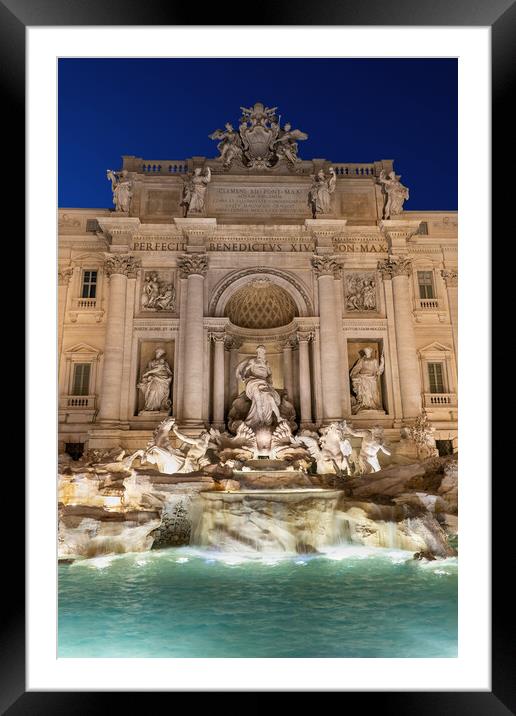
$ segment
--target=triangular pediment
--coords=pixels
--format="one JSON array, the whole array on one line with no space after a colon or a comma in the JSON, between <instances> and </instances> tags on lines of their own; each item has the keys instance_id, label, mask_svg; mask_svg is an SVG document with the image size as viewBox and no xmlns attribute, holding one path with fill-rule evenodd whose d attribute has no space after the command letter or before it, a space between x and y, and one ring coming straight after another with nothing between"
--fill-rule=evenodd
<instances>
[{"instance_id":1,"label":"triangular pediment","mask_svg":"<svg viewBox=\"0 0 516 716\"><path fill-rule=\"evenodd\" d=\"M80 342L65 351L65 353L70 354L70 353L77 354L86 354L90 355L93 354L97 355L101 353L99 349L92 346L84 342Z\"/></svg>"},{"instance_id":2,"label":"triangular pediment","mask_svg":"<svg viewBox=\"0 0 516 716\"><path fill-rule=\"evenodd\" d=\"M417 350L421 354L439 352L444 352L448 353L452 351L452 348L444 345L439 342L435 341Z\"/></svg>"}]
</instances>

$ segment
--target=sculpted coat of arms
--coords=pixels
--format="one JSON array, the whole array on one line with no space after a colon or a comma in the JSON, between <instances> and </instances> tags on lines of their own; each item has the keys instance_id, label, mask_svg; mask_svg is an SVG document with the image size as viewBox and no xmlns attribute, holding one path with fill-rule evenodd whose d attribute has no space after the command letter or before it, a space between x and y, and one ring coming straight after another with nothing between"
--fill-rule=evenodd
<instances>
[{"instance_id":1,"label":"sculpted coat of arms","mask_svg":"<svg viewBox=\"0 0 516 716\"><path fill-rule=\"evenodd\" d=\"M216 147L220 153L219 157L225 169L229 169L235 161L247 168L271 168L284 160L290 165L294 166L301 161L298 155L298 141L303 141L307 139L308 135L286 123L281 128L280 119L276 113L277 107L269 108L258 102L252 108L241 107L242 114L237 132L230 123L226 123L224 131L219 129L209 135L209 139L220 140Z\"/></svg>"}]
</instances>

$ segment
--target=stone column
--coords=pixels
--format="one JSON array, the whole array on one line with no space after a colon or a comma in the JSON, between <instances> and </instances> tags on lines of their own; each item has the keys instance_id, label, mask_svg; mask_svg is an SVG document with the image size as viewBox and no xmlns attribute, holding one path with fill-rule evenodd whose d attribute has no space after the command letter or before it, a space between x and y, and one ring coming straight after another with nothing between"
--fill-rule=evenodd
<instances>
[{"instance_id":1,"label":"stone column","mask_svg":"<svg viewBox=\"0 0 516 716\"><path fill-rule=\"evenodd\" d=\"M212 423L213 427L222 430L224 429L224 398L225 394L224 351L224 344L225 336L223 332L212 332L209 336L210 340L214 343L213 384L212 388L213 392L213 419Z\"/></svg>"},{"instance_id":2,"label":"stone column","mask_svg":"<svg viewBox=\"0 0 516 716\"><path fill-rule=\"evenodd\" d=\"M337 312L335 304L335 296L334 277L340 274L341 268L333 256L327 255L320 255L312 257L312 264L318 279L320 331L321 372L323 399L323 423L328 424L342 419L342 393L340 343L338 337Z\"/></svg>"},{"instance_id":3,"label":"stone column","mask_svg":"<svg viewBox=\"0 0 516 716\"><path fill-rule=\"evenodd\" d=\"M242 341L234 336L227 336L226 341L226 350L228 350L230 354L229 363L229 388L228 411L231 409L232 404L238 393L238 382L235 373L238 362L238 350L242 344Z\"/></svg>"},{"instance_id":4,"label":"stone column","mask_svg":"<svg viewBox=\"0 0 516 716\"><path fill-rule=\"evenodd\" d=\"M127 281L129 277L134 278L141 262L130 254L113 254L106 257L104 268L105 274L109 279L108 317L107 317L102 387L98 421L119 423L120 417L125 323Z\"/></svg>"},{"instance_id":5,"label":"stone column","mask_svg":"<svg viewBox=\"0 0 516 716\"><path fill-rule=\"evenodd\" d=\"M282 343L283 357L283 366L284 388L287 392L289 400L292 402L294 401L293 378L293 372L292 349L297 340L295 336L291 336Z\"/></svg>"},{"instance_id":6,"label":"stone column","mask_svg":"<svg viewBox=\"0 0 516 716\"><path fill-rule=\"evenodd\" d=\"M412 273L412 261L405 256L391 257L378 263L378 269L383 276L384 280L392 280L392 285L396 342L403 419L416 418L421 412L421 396L420 369L417 355L410 296L409 279Z\"/></svg>"},{"instance_id":7,"label":"stone column","mask_svg":"<svg viewBox=\"0 0 516 716\"><path fill-rule=\"evenodd\" d=\"M184 368L183 421L187 427L201 428L203 424L202 416L203 406L203 362L204 358L203 321L204 278L207 271L208 264L206 255L202 253L191 253L181 257L178 261L181 277L187 279Z\"/></svg>"},{"instance_id":8,"label":"stone column","mask_svg":"<svg viewBox=\"0 0 516 716\"><path fill-rule=\"evenodd\" d=\"M309 343L313 338L313 333L298 333L297 337L299 342L299 368L300 390L300 427L302 428L312 423L311 385L310 376L309 351Z\"/></svg>"},{"instance_id":9,"label":"stone column","mask_svg":"<svg viewBox=\"0 0 516 716\"><path fill-rule=\"evenodd\" d=\"M441 275L444 280L446 285L449 309L450 319L452 330L455 357L456 365L458 362L458 273L457 269L445 269L441 271Z\"/></svg>"},{"instance_id":10,"label":"stone column","mask_svg":"<svg viewBox=\"0 0 516 716\"><path fill-rule=\"evenodd\" d=\"M69 266L64 268L59 268L58 273L58 356L60 362L62 349L62 343L66 311L68 288L73 272L73 266Z\"/></svg>"}]
</instances>

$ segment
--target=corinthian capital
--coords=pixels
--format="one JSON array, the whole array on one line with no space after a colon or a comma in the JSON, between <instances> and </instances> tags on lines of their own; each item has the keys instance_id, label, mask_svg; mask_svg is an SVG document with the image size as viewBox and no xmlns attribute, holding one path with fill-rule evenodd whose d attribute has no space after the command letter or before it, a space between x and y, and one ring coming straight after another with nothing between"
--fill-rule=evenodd
<instances>
[{"instance_id":1,"label":"corinthian capital","mask_svg":"<svg viewBox=\"0 0 516 716\"><path fill-rule=\"evenodd\" d=\"M458 287L458 269L441 269L441 275L445 282L447 287Z\"/></svg>"},{"instance_id":2,"label":"corinthian capital","mask_svg":"<svg viewBox=\"0 0 516 716\"><path fill-rule=\"evenodd\" d=\"M132 255L128 254L110 254L105 258L104 269L108 277L110 277L114 274L124 275L129 278L135 278L137 272L141 265L141 260Z\"/></svg>"},{"instance_id":3,"label":"corinthian capital","mask_svg":"<svg viewBox=\"0 0 516 716\"><path fill-rule=\"evenodd\" d=\"M72 265L67 267L62 267L58 269L58 281L59 285L68 285L73 273L73 269Z\"/></svg>"},{"instance_id":4,"label":"corinthian capital","mask_svg":"<svg viewBox=\"0 0 516 716\"><path fill-rule=\"evenodd\" d=\"M403 275L410 276L412 272L412 260L403 256L399 257L389 256L389 258L378 262L377 267L378 270L384 278L392 278Z\"/></svg>"},{"instance_id":5,"label":"corinthian capital","mask_svg":"<svg viewBox=\"0 0 516 716\"><path fill-rule=\"evenodd\" d=\"M297 339L299 343L305 342L309 342L314 340L315 335L313 331L307 331L303 332L299 331L297 333Z\"/></svg>"},{"instance_id":6,"label":"corinthian capital","mask_svg":"<svg viewBox=\"0 0 516 716\"><path fill-rule=\"evenodd\" d=\"M180 272L180 278L188 278L188 276L196 274L205 277L208 269L208 260L206 255L202 253L193 253L189 254L186 254L178 259L178 265Z\"/></svg>"},{"instance_id":7,"label":"corinthian capital","mask_svg":"<svg viewBox=\"0 0 516 716\"><path fill-rule=\"evenodd\" d=\"M339 278L342 270L340 265L333 256L328 255L312 256L311 264L318 278L322 276L329 275L333 276L335 278Z\"/></svg>"}]
</instances>

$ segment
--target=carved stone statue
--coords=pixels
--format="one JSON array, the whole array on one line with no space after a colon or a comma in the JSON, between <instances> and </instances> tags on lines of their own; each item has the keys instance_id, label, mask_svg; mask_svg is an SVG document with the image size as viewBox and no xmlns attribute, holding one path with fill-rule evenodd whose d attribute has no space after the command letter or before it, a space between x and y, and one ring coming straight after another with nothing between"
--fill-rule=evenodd
<instances>
[{"instance_id":1,"label":"carved stone statue","mask_svg":"<svg viewBox=\"0 0 516 716\"><path fill-rule=\"evenodd\" d=\"M353 451L350 441L344 434L340 426L336 423L333 423L321 430L321 438L314 432L307 430L302 430L292 441L294 444L306 446L312 459L315 460L317 472L319 474L344 474L351 475L351 467L349 462L349 458Z\"/></svg>"},{"instance_id":2,"label":"carved stone statue","mask_svg":"<svg viewBox=\"0 0 516 716\"><path fill-rule=\"evenodd\" d=\"M172 372L168 363L163 357L165 354L165 350L158 348L155 352L155 358L149 362L144 372L140 381L137 385L138 389L142 390L145 400L144 411L167 411L171 408L170 391L170 387L172 379Z\"/></svg>"},{"instance_id":3,"label":"carved stone statue","mask_svg":"<svg viewBox=\"0 0 516 716\"><path fill-rule=\"evenodd\" d=\"M225 123L225 131L218 129L208 136L213 140L220 139L221 141L217 144L217 148L220 153L219 159L221 160L224 168L229 168L235 158L242 159L243 151L242 141L239 133L235 131L230 123Z\"/></svg>"},{"instance_id":4,"label":"carved stone statue","mask_svg":"<svg viewBox=\"0 0 516 716\"><path fill-rule=\"evenodd\" d=\"M383 351L379 362L372 354L372 348L366 347L363 351L363 355L357 360L351 369L350 374L350 379L353 392L356 400L352 406L352 413L355 414L364 410L383 410L378 378L384 371L384 358Z\"/></svg>"},{"instance_id":5,"label":"carved stone statue","mask_svg":"<svg viewBox=\"0 0 516 716\"><path fill-rule=\"evenodd\" d=\"M363 312L376 310L376 284L374 274L364 273L351 273L346 275L346 310Z\"/></svg>"},{"instance_id":6,"label":"carved stone statue","mask_svg":"<svg viewBox=\"0 0 516 716\"><path fill-rule=\"evenodd\" d=\"M384 429L378 426L376 426L371 429L358 430L354 429L344 421L341 425L342 431L356 437L361 437L362 439L358 461L356 468L359 474L365 474L373 472L377 472L381 470L377 455L379 451L387 455L391 455L391 453L386 447L384 443Z\"/></svg>"},{"instance_id":7,"label":"carved stone statue","mask_svg":"<svg viewBox=\"0 0 516 716\"><path fill-rule=\"evenodd\" d=\"M309 135L299 130L292 130L291 123L286 123L281 131L280 131L278 139L273 143L272 148L278 158L286 157L284 158L292 164L301 161L298 155L298 141L307 139Z\"/></svg>"},{"instance_id":8,"label":"carved stone statue","mask_svg":"<svg viewBox=\"0 0 516 716\"><path fill-rule=\"evenodd\" d=\"M129 212L132 195L132 182L127 180L127 171L118 172L108 169L107 172L107 178L111 181L111 185L113 194L113 203L117 212Z\"/></svg>"},{"instance_id":9,"label":"carved stone statue","mask_svg":"<svg viewBox=\"0 0 516 716\"><path fill-rule=\"evenodd\" d=\"M217 146L220 153L219 159L225 169L229 169L236 158L247 168L271 168L283 160L294 166L300 161L297 155L298 149L298 141L302 141L308 138L307 134L296 129L292 131L292 127L288 122L281 128L279 119L276 114L277 107L270 108L257 101L251 108L241 107L242 114L239 125L238 134L230 123L225 124L225 131L218 129L209 136L212 140L221 140Z\"/></svg>"},{"instance_id":10,"label":"carved stone statue","mask_svg":"<svg viewBox=\"0 0 516 716\"><path fill-rule=\"evenodd\" d=\"M421 413L416 419L413 426L408 428L410 437L416 445L419 459L427 459L431 457L435 457L439 455L436 445L435 436L435 430L431 424L424 408Z\"/></svg>"},{"instance_id":11,"label":"carved stone statue","mask_svg":"<svg viewBox=\"0 0 516 716\"><path fill-rule=\"evenodd\" d=\"M269 426L273 424L275 419L278 424L282 419L279 411L280 397L278 393L272 386L272 372L266 357L266 350L264 345L258 345L256 351L256 357L246 359L239 364L236 369L236 378L244 382L246 395L251 401L251 407L245 419L245 423L254 429L258 427Z\"/></svg>"},{"instance_id":12,"label":"carved stone statue","mask_svg":"<svg viewBox=\"0 0 516 716\"><path fill-rule=\"evenodd\" d=\"M182 434L175 425L175 418L171 416L164 419L154 431L153 436L145 450L139 450L131 456L132 461L139 456L142 464L146 463L156 465L159 472L167 474L186 473L197 471L209 464L209 460L206 455L210 441L210 434L205 431L197 438L191 438ZM171 447L169 435L171 430L182 442L182 450ZM186 450L183 446L189 446Z\"/></svg>"},{"instance_id":13,"label":"carved stone statue","mask_svg":"<svg viewBox=\"0 0 516 716\"><path fill-rule=\"evenodd\" d=\"M383 219L389 219L402 213L404 201L409 199L409 191L407 187L401 184L401 182L397 179L394 171L390 172L387 178L386 173L382 170L379 177L378 182L382 185L384 193L386 196L383 215Z\"/></svg>"},{"instance_id":14,"label":"carved stone statue","mask_svg":"<svg viewBox=\"0 0 516 716\"><path fill-rule=\"evenodd\" d=\"M149 311L157 311L161 310L170 311L175 311L176 303L176 293L173 284L160 280L159 274L156 271L146 274L142 289L141 302L142 310Z\"/></svg>"},{"instance_id":15,"label":"carved stone statue","mask_svg":"<svg viewBox=\"0 0 516 716\"><path fill-rule=\"evenodd\" d=\"M326 214L330 212L330 196L335 191L336 183L336 174L334 169L330 166L329 171L329 177L325 176L324 170L321 169L316 175L311 175L312 183L308 196L308 204L312 211L313 220L317 218L317 214Z\"/></svg>"},{"instance_id":16,"label":"carved stone statue","mask_svg":"<svg viewBox=\"0 0 516 716\"><path fill-rule=\"evenodd\" d=\"M207 188L207 184L211 181L211 171L208 166L206 171L203 175L201 168L196 168L192 176L186 178L183 188L183 192L181 204L184 208L184 217L192 213L202 213L204 210L205 200L205 196Z\"/></svg>"}]
</instances>

